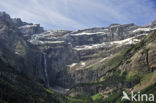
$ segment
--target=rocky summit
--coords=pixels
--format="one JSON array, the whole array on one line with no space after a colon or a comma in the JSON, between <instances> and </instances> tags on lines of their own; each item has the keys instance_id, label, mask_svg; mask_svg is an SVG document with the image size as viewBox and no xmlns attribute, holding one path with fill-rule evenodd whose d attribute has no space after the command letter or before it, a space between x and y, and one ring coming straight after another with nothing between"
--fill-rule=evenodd
<instances>
[{"instance_id":1,"label":"rocky summit","mask_svg":"<svg viewBox=\"0 0 156 103\"><path fill-rule=\"evenodd\" d=\"M122 91L126 91L128 94L131 91L145 93L151 93L156 94L156 29L156 21L154 21L149 24L142 26L135 25L134 23L126 24L112 24L107 27L90 28L88 29L74 31L64 30L52 30L48 31L46 30L38 24L27 23L18 18L12 18L4 12L0 12L0 88L0 102L3 103L128 103L125 101L121 101L122 95Z\"/></svg>"}]
</instances>

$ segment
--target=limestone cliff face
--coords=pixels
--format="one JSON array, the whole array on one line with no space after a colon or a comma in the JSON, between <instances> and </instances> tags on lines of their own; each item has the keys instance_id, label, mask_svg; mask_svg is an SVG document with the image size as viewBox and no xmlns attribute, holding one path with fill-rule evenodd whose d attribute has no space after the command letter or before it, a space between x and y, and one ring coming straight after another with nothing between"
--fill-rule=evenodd
<instances>
[{"instance_id":1,"label":"limestone cliff face","mask_svg":"<svg viewBox=\"0 0 156 103\"><path fill-rule=\"evenodd\" d=\"M116 55L121 51L123 51L128 48L140 41L140 39L156 28L155 24L154 22L150 24L145 26L138 26L132 23L133 24L127 24L123 25L117 24L113 24L108 27L102 28L93 28L75 31L58 30L52 31L46 31L39 34L35 34L31 36L31 38L27 41L31 41L30 42L38 47L47 54L48 62L48 71L51 83L51 85L57 85L66 88L70 88L75 85L81 83L85 83L92 82L104 75L105 71L110 69L111 68L106 65L104 67L103 63L110 57L112 57Z\"/></svg>"},{"instance_id":2,"label":"limestone cliff face","mask_svg":"<svg viewBox=\"0 0 156 103\"><path fill-rule=\"evenodd\" d=\"M26 36L39 33L44 32L43 28L42 26L41 28L39 24L28 24L26 25L20 26L19 28L22 33Z\"/></svg>"},{"instance_id":3,"label":"limestone cliff face","mask_svg":"<svg viewBox=\"0 0 156 103\"><path fill-rule=\"evenodd\" d=\"M12 66L18 70L19 70L33 77L38 78L42 78L44 81L43 67L43 63L42 54L39 49L31 44L25 40L23 38L23 34L19 31L18 27L12 20L9 15L3 12L1 13L0 14L0 57L2 58Z\"/></svg>"},{"instance_id":4,"label":"limestone cliff face","mask_svg":"<svg viewBox=\"0 0 156 103\"><path fill-rule=\"evenodd\" d=\"M66 72L66 65L71 63L72 61L73 63L73 60L77 61L78 59L76 53L74 56L74 52L69 45L62 43L64 44L57 44L56 46L56 44L51 48L50 46L48 49L44 49L45 54L46 52L48 63L47 62L48 68L49 73L48 71L51 86L53 86L57 85L62 84L63 81L59 81L56 79L61 78L62 78L63 74L62 76L61 74Z\"/></svg>"},{"instance_id":5,"label":"limestone cliff face","mask_svg":"<svg viewBox=\"0 0 156 103\"><path fill-rule=\"evenodd\" d=\"M81 30L71 33L69 40L74 45L85 45L94 44L106 42L121 40L131 37L137 34L132 31L138 28L139 27L134 24L127 24L123 25L117 24L113 24L108 27L104 28L93 28L89 29Z\"/></svg>"},{"instance_id":6,"label":"limestone cliff face","mask_svg":"<svg viewBox=\"0 0 156 103\"><path fill-rule=\"evenodd\" d=\"M87 83L79 84L73 87L68 93L70 96L74 96L82 94L90 96L95 94L98 93L102 94L103 95L109 95L106 93L109 93L115 90L123 89L125 88L131 90L138 91L136 90L141 90L149 86L154 84L156 80L156 77L154 76L156 72L156 64L155 66L156 60L155 61L156 56L155 53L156 47L155 42L156 44L156 33L155 31L150 34L142 39L141 42L140 42L133 46L128 48L127 50L123 55L122 59L116 58L116 56L114 57L112 57L110 67L107 63L108 70L104 69L102 70L105 71L104 75L103 75L97 80L91 83ZM143 81L145 80L148 80L148 78L150 78L148 82ZM97 64L97 67L94 67L100 69ZM115 64L117 64L116 66L111 66ZM104 64L103 67L107 65L105 64ZM118 62L116 61L120 61L121 62L116 63Z\"/></svg>"},{"instance_id":7,"label":"limestone cliff face","mask_svg":"<svg viewBox=\"0 0 156 103\"><path fill-rule=\"evenodd\" d=\"M12 22L18 27L26 25L30 25L32 23L28 23L24 22L19 18L14 18L13 17Z\"/></svg>"},{"instance_id":8,"label":"limestone cliff face","mask_svg":"<svg viewBox=\"0 0 156 103\"><path fill-rule=\"evenodd\" d=\"M13 66L22 71L35 77L44 79L45 76L44 71L44 63L43 52L46 56L47 66L47 72L50 86L60 86L64 88L70 88L80 83L86 83L93 82L100 79L111 75L112 74L107 72L110 71L120 65L123 55L119 55L125 53L127 49L131 48L135 44L139 42L145 36L152 31L156 29L156 25L155 21L147 25L143 26L138 26L134 24L126 24L122 25L118 24L113 24L108 27L98 28L93 28L75 31L61 30L44 31L44 29L37 24L26 23L18 19L11 19L9 15L3 12L4 13L0 13L0 37L1 41L0 54L3 58L7 58L8 62ZM124 70L131 68L144 68L145 72L149 70L145 67L152 68L151 71L153 71L155 67L155 54L155 50L146 48L146 50L142 50L143 54L139 54L123 64L120 68L124 68ZM145 62L139 64L140 60ZM118 58L118 61L114 60Z\"/></svg>"}]
</instances>

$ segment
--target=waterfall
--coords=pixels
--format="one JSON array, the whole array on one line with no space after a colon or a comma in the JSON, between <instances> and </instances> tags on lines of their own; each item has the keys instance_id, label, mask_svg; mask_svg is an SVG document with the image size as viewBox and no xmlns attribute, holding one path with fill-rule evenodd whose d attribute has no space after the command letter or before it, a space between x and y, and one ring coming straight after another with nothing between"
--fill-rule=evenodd
<instances>
[{"instance_id":1,"label":"waterfall","mask_svg":"<svg viewBox=\"0 0 156 103\"><path fill-rule=\"evenodd\" d=\"M44 58L44 70L45 76L47 87L49 87L49 82L47 70L47 65L46 54L43 54Z\"/></svg>"}]
</instances>

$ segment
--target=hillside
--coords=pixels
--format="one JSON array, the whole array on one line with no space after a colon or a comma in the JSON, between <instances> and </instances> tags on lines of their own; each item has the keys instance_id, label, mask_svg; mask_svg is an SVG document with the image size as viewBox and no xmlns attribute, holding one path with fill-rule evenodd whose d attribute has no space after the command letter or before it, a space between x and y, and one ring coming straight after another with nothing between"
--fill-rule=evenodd
<instances>
[{"instance_id":1,"label":"hillside","mask_svg":"<svg viewBox=\"0 0 156 103\"><path fill-rule=\"evenodd\" d=\"M102 77L95 81L90 83L87 83L79 84L71 89L68 93L70 96L74 96L75 97L83 95L88 96L90 96L96 101L94 102L101 103L105 102L112 103L110 102L117 103L117 102L121 103L120 97L122 96L122 91L124 91L124 90L128 92L132 91L132 90L136 92L140 91L152 93L156 94L156 74L156 69L155 64L156 60L156 56L155 52L156 48L155 44L156 42L156 31L154 31L147 36L143 38L140 42L126 50L125 52L122 51L117 55L104 62L102 67L109 66L109 68ZM93 66L95 67L99 67L98 64L97 66Z\"/></svg>"},{"instance_id":2,"label":"hillside","mask_svg":"<svg viewBox=\"0 0 156 103\"><path fill-rule=\"evenodd\" d=\"M122 91L126 91L128 94L132 91L136 92L141 91L141 93L151 93L156 94L156 29L156 21L154 21L149 24L142 26L138 26L132 23L130 24L111 24L109 27L93 28L75 31L63 30L54 30L48 31L46 30L38 24L27 23L18 18L14 19L4 12L0 12L0 88L0 102L5 103L93 103L121 103ZM123 101L123 103L131 102L129 101Z\"/></svg>"}]
</instances>

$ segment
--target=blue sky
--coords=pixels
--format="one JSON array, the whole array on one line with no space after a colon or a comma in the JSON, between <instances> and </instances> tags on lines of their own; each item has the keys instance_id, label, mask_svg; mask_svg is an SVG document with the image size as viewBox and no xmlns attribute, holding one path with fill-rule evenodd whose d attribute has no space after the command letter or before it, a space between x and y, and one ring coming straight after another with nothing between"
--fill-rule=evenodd
<instances>
[{"instance_id":1,"label":"blue sky","mask_svg":"<svg viewBox=\"0 0 156 103\"><path fill-rule=\"evenodd\" d=\"M118 23L123 24L132 23L132 22L138 25L143 25L147 24L156 19L156 4L155 0L0 0L0 11L4 11L10 14L12 18L13 17L16 18L20 18L24 21L34 23L38 23L46 29L63 29L74 30L87 28L94 27L104 27L108 26L113 23Z\"/></svg>"}]
</instances>

